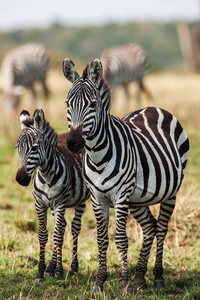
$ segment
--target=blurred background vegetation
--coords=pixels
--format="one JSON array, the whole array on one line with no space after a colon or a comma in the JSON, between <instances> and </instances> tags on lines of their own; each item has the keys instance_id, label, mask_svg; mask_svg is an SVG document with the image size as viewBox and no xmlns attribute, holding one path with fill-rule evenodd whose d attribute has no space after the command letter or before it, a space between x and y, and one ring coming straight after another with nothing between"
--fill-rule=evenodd
<instances>
[{"instance_id":1,"label":"blurred background vegetation","mask_svg":"<svg viewBox=\"0 0 200 300\"><path fill-rule=\"evenodd\" d=\"M60 67L63 57L68 57L80 64L84 64L91 61L95 58L100 56L104 49L120 44L131 43L136 43L141 45L146 51L148 58L150 71L156 71L165 69L178 70L182 69L183 65L183 61L179 45L177 33L177 27L175 22L164 23L160 22L132 22L123 24L115 23L109 23L99 26L83 26L79 27L62 25L62 23L55 22L45 29L36 28L15 30L7 32L0 32L0 64L7 51L20 45L27 42L39 42L45 45L50 54L53 67ZM197 27L197 22L192 22L187 24L193 33Z\"/></svg>"}]
</instances>

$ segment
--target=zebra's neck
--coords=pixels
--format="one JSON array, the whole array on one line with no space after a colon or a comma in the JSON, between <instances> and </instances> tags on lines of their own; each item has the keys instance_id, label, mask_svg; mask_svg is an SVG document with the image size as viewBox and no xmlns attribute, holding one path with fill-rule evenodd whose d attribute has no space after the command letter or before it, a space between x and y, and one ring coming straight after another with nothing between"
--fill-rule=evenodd
<instances>
[{"instance_id":1,"label":"zebra's neck","mask_svg":"<svg viewBox=\"0 0 200 300\"><path fill-rule=\"evenodd\" d=\"M55 146L57 143L57 138L58 140L57 134L53 128L52 128L48 122L47 121L43 130L44 134L44 140L45 142Z\"/></svg>"},{"instance_id":2,"label":"zebra's neck","mask_svg":"<svg viewBox=\"0 0 200 300\"><path fill-rule=\"evenodd\" d=\"M110 114L110 105L111 99L110 90L106 82L102 79L99 86L99 90L101 98L102 104L102 108L100 112L100 116L98 121L98 125L94 133L91 137L86 140L86 152L89 154L88 159L90 159L93 163L97 164L97 165L101 163L101 167L104 167L104 164L108 164L106 163L111 159L112 155L112 134L109 134L112 132L112 128L113 118Z\"/></svg>"},{"instance_id":3,"label":"zebra's neck","mask_svg":"<svg viewBox=\"0 0 200 300\"><path fill-rule=\"evenodd\" d=\"M50 178L54 174L56 170L56 166L58 163L58 157L59 155L57 149L57 134L54 129L50 126L48 122L45 125L43 132L44 151L43 158L41 165L40 164L39 169L45 177L50 175Z\"/></svg>"}]
</instances>

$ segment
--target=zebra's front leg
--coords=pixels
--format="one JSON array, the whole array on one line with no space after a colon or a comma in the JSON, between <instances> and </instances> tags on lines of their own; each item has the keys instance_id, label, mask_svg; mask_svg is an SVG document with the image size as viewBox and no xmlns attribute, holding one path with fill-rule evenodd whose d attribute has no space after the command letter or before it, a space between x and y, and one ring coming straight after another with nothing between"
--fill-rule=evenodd
<instances>
[{"instance_id":1,"label":"zebra's front leg","mask_svg":"<svg viewBox=\"0 0 200 300\"><path fill-rule=\"evenodd\" d=\"M67 223L66 222L64 216L65 212L65 208L61 207L61 208L60 212L58 206L54 211L55 225L54 236L53 234L54 242L54 246L56 253L57 258L56 263L56 270L57 279L60 281L64 280L63 279L63 275L62 256L62 249L64 237L65 229Z\"/></svg>"},{"instance_id":2,"label":"zebra's front leg","mask_svg":"<svg viewBox=\"0 0 200 300\"><path fill-rule=\"evenodd\" d=\"M115 240L117 248L119 251L121 257L122 265L122 279L123 287L122 289L124 294L131 293L133 293L133 289L131 285L130 284L130 276L129 271L127 258L128 244L128 239L126 233L126 227L128 212L128 205L121 203L122 204L115 207L116 221L116 235Z\"/></svg>"},{"instance_id":3,"label":"zebra's front leg","mask_svg":"<svg viewBox=\"0 0 200 300\"><path fill-rule=\"evenodd\" d=\"M80 232L81 228L81 218L85 209L85 203L82 204L75 208L75 215L72 221L72 225L71 229L73 237L73 254L71 266L71 273L73 274L77 272L78 272L78 257L77 253L78 241L78 236Z\"/></svg>"},{"instance_id":4,"label":"zebra's front leg","mask_svg":"<svg viewBox=\"0 0 200 300\"><path fill-rule=\"evenodd\" d=\"M150 209L147 207L136 208L130 207L130 211L134 218L137 220L141 227L143 232L143 242L139 258L136 267L136 272L134 280L135 286L136 284L137 289L141 289L146 287L146 281L144 276L145 276L147 269L147 265L150 252L152 245L156 232L156 220L151 213Z\"/></svg>"},{"instance_id":5,"label":"zebra's front leg","mask_svg":"<svg viewBox=\"0 0 200 300\"><path fill-rule=\"evenodd\" d=\"M155 265L153 271L155 277L154 281L154 285L156 288L160 288L165 286L165 282L163 276L163 262L162 264L163 256L163 249L165 237L167 233L168 229L168 223L173 212L175 206L176 198L173 198L161 203L159 216L158 219L156 227L157 248L156 260Z\"/></svg>"},{"instance_id":6,"label":"zebra's front leg","mask_svg":"<svg viewBox=\"0 0 200 300\"><path fill-rule=\"evenodd\" d=\"M39 223L39 228L38 235L40 246L40 255L38 269L37 281L39 282L43 280L44 278L44 273L46 268L45 259L45 250L46 244L48 240L48 232L46 227L47 219L47 208L43 207L38 207L38 205L36 205L36 211L38 215Z\"/></svg>"},{"instance_id":7,"label":"zebra's front leg","mask_svg":"<svg viewBox=\"0 0 200 300\"><path fill-rule=\"evenodd\" d=\"M103 285L107 278L108 277L107 272L107 249L109 244L108 233L109 213L109 207L108 203L104 202L100 204L95 203L93 199L92 198L92 203L97 222L97 239L99 254L99 266L96 283L95 284L92 289L92 291L96 293L104 291L103 290Z\"/></svg>"}]
</instances>

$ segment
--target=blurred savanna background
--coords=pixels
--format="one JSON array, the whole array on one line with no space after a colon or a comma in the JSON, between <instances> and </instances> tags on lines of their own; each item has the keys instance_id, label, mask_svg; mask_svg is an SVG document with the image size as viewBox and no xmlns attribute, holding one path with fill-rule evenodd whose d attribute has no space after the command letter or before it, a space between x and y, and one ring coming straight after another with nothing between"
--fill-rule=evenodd
<instances>
[{"instance_id":1,"label":"blurred savanna background","mask_svg":"<svg viewBox=\"0 0 200 300\"><path fill-rule=\"evenodd\" d=\"M35 85L39 96L34 100L29 90L25 90L17 109L12 111L4 111L3 79L0 75L0 103L1 107L0 132L0 299L200 299L200 198L199 194L200 180L200 13L200 3L196 0L177 0L172 3L154 0L137 2L125 0L116 7L116 1L102 2L97 5L90 1L68 4L60 0L47 8L48 2L30 4L20 1L3 3L4 16L0 22L0 67L7 52L28 42L42 43L50 56L50 66L47 78L47 84L50 90L50 98L45 100L40 84ZM67 109L65 101L70 85L63 76L62 63L64 58L68 57L73 60L80 75L86 64L102 54L106 48L129 43L138 43L147 52L148 66L144 81L145 85L152 94L151 100L143 93L138 99L138 87L134 82L129 86L130 100L126 99L123 88L119 87L112 100L111 114L121 117L131 111L151 105L163 108L175 115L187 133L190 141L190 152L184 180L177 198L177 204L170 222L164 249L164 274L166 286L160 290L155 290L152 283L156 249L155 241L149 259L147 275L146 274L148 289L140 291L135 290L133 295L123 297L121 293L121 262L115 244L115 221L114 210L110 210L108 261L109 276L102 295L93 295L90 290L96 278L98 267L98 251L96 239L96 221L89 199L82 220L82 228L79 238L78 256L79 260L79 272L71 277L69 270L72 254L71 222L73 217L73 209L67 209L66 214L67 224L63 248L63 264L66 277L61 284L54 278L49 278L38 284L36 280L39 256L38 223L31 186L22 187L14 180L18 167L18 155L15 146L21 130L19 119L20 112L24 109L28 110L32 116L36 108L42 108L48 120L59 134L67 131ZM135 268L142 242L142 235L139 224L130 216L127 223L127 233L129 240L128 256L131 274L134 278ZM54 221L49 210L48 219L49 240L46 249L46 261L50 260L53 248L53 239ZM151 207L152 212L157 216L159 207Z\"/></svg>"}]
</instances>

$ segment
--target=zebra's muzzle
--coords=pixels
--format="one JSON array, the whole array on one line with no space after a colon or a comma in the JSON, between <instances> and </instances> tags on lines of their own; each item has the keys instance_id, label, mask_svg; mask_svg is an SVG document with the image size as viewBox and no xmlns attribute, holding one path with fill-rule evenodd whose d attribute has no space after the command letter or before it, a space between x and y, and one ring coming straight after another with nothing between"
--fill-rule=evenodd
<instances>
[{"instance_id":1,"label":"zebra's muzzle","mask_svg":"<svg viewBox=\"0 0 200 300\"><path fill-rule=\"evenodd\" d=\"M24 165L22 168L18 169L18 170L16 174L16 180L20 185L24 186L28 186L31 180L31 176L30 176L26 174L26 169Z\"/></svg>"},{"instance_id":2,"label":"zebra's muzzle","mask_svg":"<svg viewBox=\"0 0 200 300\"><path fill-rule=\"evenodd\" d=\"M71 128L71 129L68 134L66 139L66 143L69 150L74 153L77 154L81 153L85 145L85 140L82 136L82 127L79 127L76 129Z\"/></svg>"}]
</instances>

